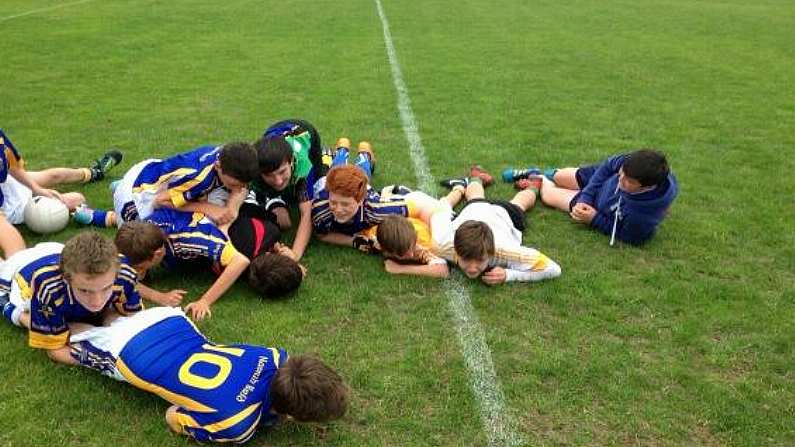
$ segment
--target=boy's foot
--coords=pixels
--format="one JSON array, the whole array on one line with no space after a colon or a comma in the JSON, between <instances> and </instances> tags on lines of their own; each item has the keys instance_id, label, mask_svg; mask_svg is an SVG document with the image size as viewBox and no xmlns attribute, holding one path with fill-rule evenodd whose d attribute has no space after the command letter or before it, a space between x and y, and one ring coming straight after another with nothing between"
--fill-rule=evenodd
<instances>
[{"instance_id":1,"label":"boy's foot","mask_svg":"<svg viewBox=\"0 0 795 447\"><path fill-rule=\"evenodd\" d=\"M540 175L532 175L525 178L521 178L514 183L514 188L518 190L522 190L531 189L537 192L540 192L543 182L543 177Z\"/></svg>"},{"instance_id":2,"label":"boy's foot","mask_svg":"<svg viewBox=\"0 0 795 447\"><path fill-rule=\"evenodd\" d=\"M401 185L389 185L382 188L380 195L381 197L381 201L389 201L393 196L398 195L405 195L411 193L412 191L411 189L405 186Z\"/></svg>"},{"instance_id":3,"label":"boy's foot","mask_svg":"<svg viewBox=\"0 0 795 447\"><path fill-rule=\"evenodd\" d=\"M94 210L84 204L80 204L75 210L72 215L72 220L77 223L83 225L91 225L93 220L94 214Z\"/></svg>"},{"instance_id":4,"label":"boy's foot","mask_svg":"<svg viewBox=\"0 0 795 447\"><path fill-rule=\"evenodd\" d=\"M371 167L371 173L374 173L376 161L373 148L371 143L367 141L362 141L358 143L357 149L358 153L362 154L362 153L366 154L369 158Z\"/></svg>"},{"instance_id":5,"label":"boy's foot","mask_svg":"<svg viewBox=\"0 0 795 447\"><path fill-rule=\"evenodd\" d=\"M342 137L337 140L335 148L343 148L350 149L351 147L351 140L345 137Z\"/></svg>"},{"instance_id":6,"label":"boy's foot","mask_svg":"<svg viewBox=\"0 0 795 447\"><path fill-rule=\"evenodd\" d=\"M541 171L537 168L532 167L524 169L515 169L509 168L503 171L502 175L503 181L508 183L517 181L517 180L529 177L529 176L541 174Z\"/></svg>"},{"instance_id":7,"label":"boy's foot","mask_svg":"<svg viewBox=\"0 0 795 447\"><path fill-rule=\"evenodd\" d=\"M485 187L490 186L493 182L493 176L491 175L484 169L479 165L472 165L469 172L469 177L476 177L480 178L483 186Z\"/></svg>"},{"instance_id":8,"label":"boy's foot","mask_svg":"<svg viewBox=\"0 0 795 447\"><path fill-rule=\"evenodd\" d=\"M102 157L94 161L90 168L91 175L89 182L101 181L111 169L122 161L123 157L122 152L116 149L111 149L105 153Z\"/></svg>"},{"instance_id":9,"label":"boy's foot","mask_svg":"<svg viewBox=\"0 0 795 447\"><path fill-rule=\"evenodd\" d=\"M462 186L460 187L466 188L469 183L469 179L466 177L457 177L440 180L439 185L452 189L457 186Z\"/></svg>"}]
</instances>

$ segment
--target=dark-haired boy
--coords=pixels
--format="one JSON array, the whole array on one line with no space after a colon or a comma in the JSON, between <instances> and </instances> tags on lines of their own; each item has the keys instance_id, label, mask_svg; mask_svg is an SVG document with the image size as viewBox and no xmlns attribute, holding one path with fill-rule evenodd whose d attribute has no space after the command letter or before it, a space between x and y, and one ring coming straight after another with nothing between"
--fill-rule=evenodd
<instances>
[{"instance_id":1,"label":"dark-haired boy","mask_svg":"<svg viewBox=\"0 0 795 447\"><path fill-rule=\"evenodd\" d=\"M452 209L444 199L431 217L431 234L434 241L434 253L455 264L470 278L479 278L486 284L493 285L514 281L538 281L554 278L561 274L560 266L538 250L522 245L522 233L525 228L525 213L536 202L536 190L529 188L517 193L511 201L486 200L481 179L477 177L446 180L445 184L451 187L464 186L467 203L454 219Z\"/></svg>"},{"instance_id":2,"label":"dark-haired boy","mask_svg":"<svg viewBox=\"0 0 795 447\"><path fill-rule=\"evenodd\" d=\"M156 307L127 318L119 318L107 327L74 329L83 330L72 337L71 346L82 365L99 371L103 374L158 395L172 404L165 413L166 423L173 432L186 435L200 442L226 442L243 443L250 439L258 427L269 427L289 417L298 422L325 422L341 418L347 410L349 391L341 376L317 358L299 355L291 356L283 349L244 344L221 345L209 341L190 321L179 308Z\"/></svg>"},{"instance_id":3,"label":"dark-haired boy","mask_svg":"<svg viewBox=\"0 0 795 447\"><path fill-rule=\"evenodd\" d=\"M323 151L319 134L313 125L307 121L296 119L290 119L275 123L269 127L255 144L258 155L260 174L250 185L250 200L272 213L272 218L283 232L292 226L289 213L289 207L298 207L300 217L292 249L297 258L301 258L311 237L312 230L311 209L315 183L326 174L328 167L323 161Z\"/></svg>"},{"instance_id":4,"label":"dark-haired boy","mask_svg":"<svg viewBox=\"0 0 795 447\"><path fill-rule=\"evenodd\" d=\"M634 245L643 244L652 238L678 193L678 185L664 154L654 149L642 149L630 153L613 156L599 164L576 168L551 169L547 171L540 191L542 203L568 213L575 222L587 225L611 237L611 246L616 239ZM517 178L517 189L527 184L525 179ZM516 171L519 177L528 170Z\"/></svg>"},{"instance_id":5,"label":"dark-haired boy","mask_svg":"<svg viewBox=\"0 0 795 447\"><path fill-rule=\"evenodd\" d=\"M114 212L87 208L78 209L73 216L76 222L103 227L117 225L130 221L147 219L154 210L161 208L177 209L188 212L200 212L219 225L227 224L234 219L236 209L206 200L207 196L220 189L225 189L232 193L243 190L259 173L256 150L249 143L236 142L218 146L205 146L165 159L148 159L135 164L115 186L113 192Z\"/></svg>"},{"instance_id":6,"label":"dark-haired boy","mask_svg":"<svg viewBox=\"0 0 795 447\"><path fill-rule=\"evenodd\" d=\"M274 224L252 213L259 212L258 208L249 204L244 204L237 219L230 225L218 227L201 213L188 213L171 209L160 209L153 212L145 222L130 222L123 225L117 234L116 241L120 251L129 257L136 267L149 268L161 261L168 270L190 271L194 266L202 270L209 268L219 276L212 286L197 300L187 305L185 309L198 321L211 314L210 307L228 290L241 275L248 271L249 281L259 293L271 297L277 297L295 290L301 282L304 272L287 248L278 246L279 254L264 256L276 246L279 236L279 229ZM181 301L182 295L176 296L174 291L169 292L176 303L169 302L147 287L141 287L144 296L161 304L174 305Z\"/></svg>"}]
</instances>

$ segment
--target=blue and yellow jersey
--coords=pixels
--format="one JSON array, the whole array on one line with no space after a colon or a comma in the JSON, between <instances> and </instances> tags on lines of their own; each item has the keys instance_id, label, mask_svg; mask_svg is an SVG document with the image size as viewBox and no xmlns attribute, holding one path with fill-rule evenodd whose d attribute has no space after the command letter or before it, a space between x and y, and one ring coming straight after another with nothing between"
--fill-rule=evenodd
<instances>
[{"instance_id":1,"label":"blue and yellow jersey","mask_svg":"<svg viewBox=\"0 0 795 447\"><path fill-rule=\"evenodd\" d=\"M5 133L0 128L0 183L4 183L7 179L10 169L24 166L21 156ZM0 207L4 202L4 197L1 191L0 194Z\"/></svg>"},{"instance_id":2,"label":"blue and yellow jersey","mask_svg":"<svg viewBox=\"0 0 795 447\"><path fill-rule=\"evenodd\" d=\"M56 349L66 345L68 341L69 331L67 323L73 321L86 321L93 322L103 314L104 310L112 306L120 315L127 315L143 309L137 289L137 272L126 262L126 258L121 257L121 266L112 288L112 293L105 307L98 312L90 312L78 302L70 285L64 278L60 268L60 252L45 255L23 266L16 274L14 280L19 284L22 299L30 301L31 326L29 332L29 345L34 348L49 349Z\"/></svg>"},{"instance_id":3,"label":"blue and yellow jersey","mask_svg":"<svg viewBox=\"0 0 795 447\"><path fill-rule=\"evenodd\" d=\"M120 352L116 365L119 371L129 383L146 391L151 392L178 406L178 422L184 432L201 442L244 442L251 437L259 424L269 425L275 423L276 416L270 411L271 403L269 387L279 367L286 362L288 354L281 349L239 344L231 345L217 345L210 342L183 316L171 316L145 329L133 337Z\"/></svg>"},{"instance_id":4,"label":"blue and yellow jersey","mask_svg":"<svg viewBox=\"0 0 795 447\"><path fill-rule=\"evenodd\" d=\"M212 146L204 146L167 159L150 163L143 168L133 184L133 192L138 193L144 191L157 191L161 189L167 190L175 207L182 207L186 202L194 201L220 186L221 182L214 167L220 152L220 147Z\"/></svg>"},{"instance_id":5,"label":"blue and yellow jersey","mask_svg":"<svg viewBox=\"0 0 795 447\"><path fill-rule=\"evenodd\" d=\"M211 221L202 213L194 213L167 208L158 208L146 219L157 225L163 230L167 237L166 253L163 260L163 265L167 268L173 269L195 262L206 263L217 272L226 267L238 253L236 249L225 234Z\"/></svg>"},{"instance_id":6,"label":"blue and yellow jersey","mask_svg":"<svg viewBox=\"0 0 795 447\"><path fill-rule=\"evenodd\" d=\"M379 224L386 215L395 214L413 218L417 214L416 208L410 201L399 195L392 196L387 201L382 201L380 195L368 186L368 190L362 203L351 220L345 223L336 222L329 206L329 195L328 190L324 188L318 191L312 203L312 219L315 232L325 234L333 232L352 235Z\"/></svg>"}]
</instances>

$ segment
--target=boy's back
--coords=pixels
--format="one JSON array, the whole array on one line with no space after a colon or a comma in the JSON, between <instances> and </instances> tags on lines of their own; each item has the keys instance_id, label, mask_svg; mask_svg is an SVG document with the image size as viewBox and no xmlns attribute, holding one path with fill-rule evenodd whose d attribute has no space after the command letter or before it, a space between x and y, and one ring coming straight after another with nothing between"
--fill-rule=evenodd
<instances>
[{"instance_id":1,"label":"boy's back","mask_svg":"<svg viewBox=\"0 0 795 447\"><path fill-rule=\"evenodd\" d=\"M163 261L165 267L173 269L187 266L193 262L197 262L208 265L217 273L229 264L238 252L225 233L202 213L194 213L166 208L161 208L154 211L147 220L155 224L163 230L167 237L166 252Z\"/></svg>"}]
</instances>

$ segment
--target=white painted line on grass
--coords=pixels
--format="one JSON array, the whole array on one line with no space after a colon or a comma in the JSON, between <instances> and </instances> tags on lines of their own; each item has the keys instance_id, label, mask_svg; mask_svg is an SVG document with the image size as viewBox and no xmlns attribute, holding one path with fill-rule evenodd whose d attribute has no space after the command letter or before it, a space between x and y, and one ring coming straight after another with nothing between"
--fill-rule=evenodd
<instances>
[{"instance_id":1,"label":"white painted line on grass","mask_svg":"<svg viewBox=\"0 0 795 447\"><path fill-rule=\"evenodd\" d=\"M32 10L27 12L9 16L0 18L0 22L8 21L9 20L30 15L42 12L45 12L66 7L72 6L89 2L93 1L95 0L82 0L74 2L56 5L54 6Z\"/></svg>"},{"instance_id":2,"label":"white painted line on grass","mask_svg":"<svg viewBox=\"0 0 795 447\"><path fill-rule=\"evenodd\" d=\"M513 427L513 422L505 410L504 398L498 378L495 372L491 355L478 319L471 304L471 300L460 278L456 278L446 282L447 286L445 291L464 359L469 371L470 383L480 408L482 421L490 446L513 446L520 445L524 442ZM387 19L380 0L374 0L382 23L386 48L398 97L398 107L403 128L410 146L410 151L417 175L420 189L428 193L435 193L435 184L428 168L427 160L414 115L412 110L408 93L397 58Z\"/></svg>"}]
</instances>

